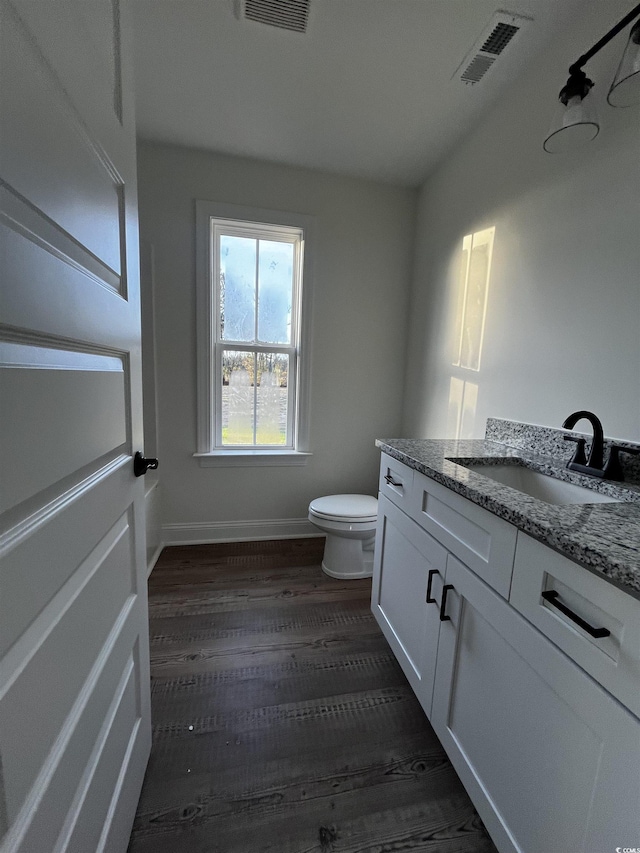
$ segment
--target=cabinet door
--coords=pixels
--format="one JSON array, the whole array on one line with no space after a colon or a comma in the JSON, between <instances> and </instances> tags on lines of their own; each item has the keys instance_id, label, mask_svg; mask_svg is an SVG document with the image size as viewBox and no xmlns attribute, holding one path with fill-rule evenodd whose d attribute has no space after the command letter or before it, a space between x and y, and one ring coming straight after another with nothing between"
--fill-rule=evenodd
<instances>
[{"instance_id":1,"label":"cabinet door","mask_svg":"<svg viewBox=\"0 0 640 853\"><path fill-rule=\"evenodd\" d=\"M430 717L439 628L439 605L446 566L446 550L421 529L384 496L380 495L375 551L372 593L372 611L426 714ZM432 603L426 601L430 577L430 588Z\"/></svg>"},{"instance_id":2,"label":"cabinet door","mask_svg":"<svg viewBox=\"0 0 640 853\"><path fill-rule=\"evenodd\" d=\"M640 722L461 563L449 555L447 567L447 614L451 618L441 626L431 722L499 850L531 853L550 850L595 853L637 842L640 835L638 800L640 789Z\"/></svg>"}]
</instances>

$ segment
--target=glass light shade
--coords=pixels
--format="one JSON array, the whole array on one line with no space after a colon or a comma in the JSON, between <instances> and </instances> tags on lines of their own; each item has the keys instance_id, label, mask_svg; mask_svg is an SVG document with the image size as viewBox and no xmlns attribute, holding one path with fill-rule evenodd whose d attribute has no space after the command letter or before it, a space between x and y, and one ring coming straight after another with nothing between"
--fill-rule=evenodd
<instances>
[{"instance_id":1,"label":"glass light shade","mask_svg":"<svg viewBox=\"0 0 640 853\"><path fill-rule=\"evenodd\" d=\"M560 153L571 150L595 138L600 130L592 97L588 93L584 98L577 94L567 100L566 105L560 100L548 135L543 146L545 151L552 153Z\"/></svg>"},{"instance_id":2,"label":"glass light shade","mask_svg":"<svg viewBox=\"0 0 640 853\"><path fill-rule=\"evenodd\" d=\"M637 21L631 30L629 39L607 97L608 104L615 107L628 107L640 102L640 21Z\"/></svg>"}]
</instances>

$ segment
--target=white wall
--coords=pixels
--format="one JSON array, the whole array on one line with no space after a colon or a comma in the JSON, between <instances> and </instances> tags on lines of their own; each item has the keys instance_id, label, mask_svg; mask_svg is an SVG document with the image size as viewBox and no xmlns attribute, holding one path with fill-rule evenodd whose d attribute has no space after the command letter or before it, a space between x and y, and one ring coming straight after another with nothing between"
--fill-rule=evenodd
<instances>
[{"instance_id":1,"label":"white wall","mask_svg":"<svg viewBox=\"0 0 640 853\"><path fill-rule=\"evenodd\" d=\"M566 79L568 66L629 10L618 1L594 4L569 37L563 36L511 90L429 179L420 192L403 427L407 437L454 437L455 427L447 421L451 376L477 385L478 403L467 412L461 435L480 438L488 415L558 427L573 410L589 408L601 416L607 436L640 440L640 108L614 110L603 102L628 33L618 37L586 67L595 82L602 129L596 141L570 155L548 155L542 149L559 89ZM453 368L450 348L454 318L453 296L457 285L457 253L465 235L493 226L496 230L481 367L478 373Z\"/></svg>"},{"instance_id":2,"label":"white wall","mask_svg":"<svg viewBox=\"0 0 640 853\"><path fill-rule=\"evenodd\" d=\"M379 455L373 444L376 437L399 435L416 191L195 150L140 142L138 170L141 238L154 246L155 343L157 356L158 445L165 539L191 541L229 536L275 535L292 530L314 530L305 524L275 526L246 524L251 521L305 519L309 500L331 492L376 492ZM256 468L200 468L192 456L196 445L195 238L195 198L307 214L316 217L315 272L313 286L313 333L310 448L314 455L305 467Z\"/></svg>"}]
</instances>

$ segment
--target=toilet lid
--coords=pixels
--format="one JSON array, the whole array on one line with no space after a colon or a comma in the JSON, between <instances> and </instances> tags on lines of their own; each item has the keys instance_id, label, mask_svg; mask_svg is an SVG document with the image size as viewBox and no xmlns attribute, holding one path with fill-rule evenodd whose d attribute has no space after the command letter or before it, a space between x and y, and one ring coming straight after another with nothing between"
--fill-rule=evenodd
<instances>
[{"instance_id":1,"label":"toilet lid","mask_svg":"<svg viewBox=\"0 0 640 853\"><path fill-rule=\"evenodd\" d=\"M315 514L330 519L358 521L375 521L377 517L377 499L369 495L353 494L344 494L321 497L313 500L308 509Z\"/></svg>"}]
</instances>

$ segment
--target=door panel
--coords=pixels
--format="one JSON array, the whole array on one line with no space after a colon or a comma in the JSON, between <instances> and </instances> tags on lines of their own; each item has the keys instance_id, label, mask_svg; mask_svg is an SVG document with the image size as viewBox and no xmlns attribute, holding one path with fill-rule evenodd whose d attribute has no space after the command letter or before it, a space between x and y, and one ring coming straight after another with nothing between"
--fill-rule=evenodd
<instances>
[{"instance_id":1,"label":"door panel","mask_svg":"<svg viewBox=\"0 0 640 853\"><path fill-rule=\"evenodd\" d=\"M127 379L122 358L34 346L0 343L0 399L8 401L0 427L0 468L3 474L3 488L0 497L0 513L51 486L80 468L125 445L127 438L127 422L126 401ZM75 425L73 431L68 428L70 421ZM13 356L22 363L10 362ZM19 430L14 429L17 422L22 426Z\"/></svg>"},{"instance_id":2,"label":"door panel","mask_svg":"<svg viewBox=\"0 0 640 853\"><path fill-rule=\"evenodd\" d=\"M108 654L114 638L110 636L113 626L127 618L135 592L132 580L131 549L131 532L126 515L94 550L73 575L72 590L65 590L60 599L61 609L50 607L53 618L40 620L46 630L36 639L36 645L27 651L24 642L19 668L9 676L0 707L0 726L3 742L3 763L6 776L13 779L7 802L9 814L16 814L22 800L26 797L80 693L92 689L95 677L92 670L97 659ZM55 687L47 692L46 714L42 714L42 687L51 672L57 672ZM29 732L29 748L25 751L23 736L24 731ZM92 615L91 631L86 630L87 613Z\"/></svg>"},{"instance_id":3,"label":"door panel","mask_svg":"<svg viewBox=\"0 0 640 853\"><path fill-rule=\"evenodd\" d=\"M12 117L3 126L3 179L19 194L116 273L121 273L121 207L119 199L121 184L97 143L88 132L82 119L67 97L64 88L22 23L15 15L7 14L3 19L4 36L3 43L3 84L1 88L0 109L2 115Z\"/></svg>"},{"instance_id":4,"label":"door panel","mask_svg":"<svg viewBox=\"0 0 640 853\"><path fill-rule=\"evenodd\" d=\"M41 296L45 301L47 312L51 309L50 298L59 293L63 297L72 295L81 302L80 309L84 308L85 290L89 290L88 299L99 297L90 291L93 283L120 292L124 286L123 277L117 274L43 214L33 207L9 186L0 184L0 198L2 214L0 218L0 244L4 254L6 291L2 297L6 300L5 311L25 309L23 299L12 299L12 286L21 281L27 292L36 296L27 303L36 316L40 316L38 290L45 280L48 289ZM77 323L88 318L60 316L60 321L70 324L68 328L78 327Z\"/></svg>"},{"instance_id":5,"label":"door panel","mask_svg":"<svg viewBox=\"0 0 640 853\"><path fill-rule=\"evenodd\" d=\"M77 486L64 491L54 500L12 527L3 536L2 570L0 584L0 654L14 653L17 640L27 631L41 633L36 617L42 620L55 619L55 612L48 616L47 606L60 607L53 599L70 594L75 587L68 585L69 579L74 586L82 576L81 565L93 551L96 542L105 538L107 530L113 529L122 512L122 493L130 479L128 460L121 456L116 462L99 469L93 476L84 477ZM0 663L0 672L8 672L8 659ZM46 554L46 566L40 566L42 554ZM32 640L24 640L31 648Z\"/></svg>"},{"instance_id":6,"label":"door panel","mask_svg":"<svg viewBox=\"0 0 640 853\"><path fill-rule=\"evenodd\" d=\"M110 823L105 820L112 803L116 804L119 778L122 766L126 766L128 751L135 747L138 726L140 722L140 711L137 700L139 688L136 682L137 665L135 647L127 660L115 692L115 696L108 710L107 723L101 731L98 746L93 755L95 771L92 775L90 784L86 793L86 807L73 827L66 850L78 853L101 848L102 837ZM96 813L103 816L102 826L92 817Z\"/></svg>"},{"instance_id":7,"label":"door panel","mask_svg":"<svg viewBox=\"0 0 640 853\"><path fill-rule=\"evenodd\" d=\"M59 80L15 16L8 13L2 20L6 31L3 44L4 66L9 72L3 80L0 107L3 116L12 116L3 127L3 178L13 189L113 270L120 274L120 186L66 95ZM47 135L40 132L43 125L48 129ZM29 102L23 97L29 92Z\"/></svg>"},{"instance_id":8,"label":"door panel","mask_svg":"<svg viewBox=\"0 0 640 853\"><path fill-rule=\"evenodd\" d=\"M143 742L140 737L141 713L137 674L141 670L134 621L129 621L120 633L84 704L76 708L57 746L60 752L58 759L42 767L42 774L46 779L42 801L31 798L26 801L35 810L29 821L23 821L20 814L11 829L19 828L24 832L19 849L33 853L49 853L68 850L69 841L77 833L99 835L109 830L106 820L111 802L120 798L121 791L114 783L127 765L125 761L141 760L141 756L126 753L139 751ZM85 847L86 853L101 850L99 846ZM123 846L104 849L125 851L128 838Z\"/></svg>"},{"instance_id":9,"label":"door panel","mask_svg":"<svg viewBox=\"0 0 640 853\"><path fill-rule=\"evenodd\" d=\"M0 250L4 262L0 301L0 471L3 485L0 509L0 843L2 853L125 852L150 746L150 732L144 504L144 483L133 476L132 455L142 444L139 286L135 170L135 137L123 11L111 0L1 0L0 107L5 118L0 176Z\"/></svg>"}]
</instances>

